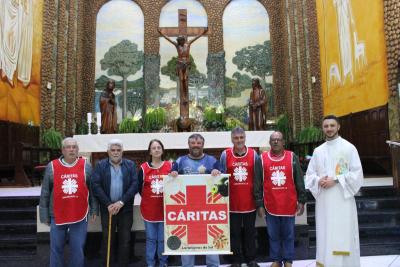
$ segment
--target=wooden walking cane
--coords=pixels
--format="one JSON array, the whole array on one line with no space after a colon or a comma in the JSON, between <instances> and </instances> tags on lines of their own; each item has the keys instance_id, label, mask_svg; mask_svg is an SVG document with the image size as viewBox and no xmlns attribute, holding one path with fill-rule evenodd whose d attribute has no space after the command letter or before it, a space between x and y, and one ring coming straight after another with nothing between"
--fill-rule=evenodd
<instances>
[{"instance_id":1,"label":"wooden walking cane","mask_svg":"<svg viewBox=\"0 0 400 267\"><path fill-rule=\"evenodd\" d=\"M108 231L108 236L107 253L107 267L109 267L110 259L110 253L111 237L111 230L112 218L112 214L109 213Z\"/></svg>"}]
</instances>

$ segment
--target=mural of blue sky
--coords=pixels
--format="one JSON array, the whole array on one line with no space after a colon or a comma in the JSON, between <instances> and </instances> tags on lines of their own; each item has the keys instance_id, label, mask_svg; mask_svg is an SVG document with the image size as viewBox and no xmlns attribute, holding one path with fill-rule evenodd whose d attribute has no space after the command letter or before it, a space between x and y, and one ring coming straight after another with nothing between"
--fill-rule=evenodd
<instances>
[{"instance_id":1,"label":"mural of blue sky","mask_svg":"<svg viewBox=\"0 0 400 267\"><path fill-rule=\"evenodd\" d=\"M128 0L112 0L103 5L97 14L96 43L96 79L103 75L107 75L106 71L101 71L100 61L109 48L117 44L123 40L129 40L137 44L139 50L143 51L144 37L144 20L143 13L138 5L132 1ZM128 80L132 81L142 77L143 73L141 69L134 75L129 76ZM121 80L121 77L117 76L112 76L110 77L116 80Z\"/></svg>"},{"instance_id":2,"label":"mural of blue sky","mask_svg":"<svg viewBox=\"0 0 400 267\"><path fill-rule=\"evenodd\" d=\"M270 40L269 18L266 10L264 6L256 0L232 0L225 9L223 17L224 46L226 63L226 76L231 77L234 72L238 71L237 66L232 63L232 59L235 55L235 52L245 47L259 44L263 44L265 40ZM252 77L251 74L243 71L240 73L245 73Z\"/></svg>"},{"instance_id":3,"label":"mural of blue sky","mask_svg":"<svg viewBox=\"0 0 400 267\"><path fill-rule=\"evenodd\" d=\"M160 27L178 27L178 9L187 9L187 14L188 26L193 27L207 27L207 15L205 9L199 2L192 0L171 0L162 8L160 18ZM191 53L198 69L201 73L205 74L207 73L206 62L208 51L208 37L201 37L191 45ZM160 37L160 45L161 67L167 64L167 63L172 57L177 56L176 48L162 37ZM177 86L176 82L171 81L168 76L162 75L160 73L160 87L165 88L171 88ZM171 39L176 40L176 37L171 37ZM193 37L189 37L190 41Z\"/></svg>"}]
</instances>

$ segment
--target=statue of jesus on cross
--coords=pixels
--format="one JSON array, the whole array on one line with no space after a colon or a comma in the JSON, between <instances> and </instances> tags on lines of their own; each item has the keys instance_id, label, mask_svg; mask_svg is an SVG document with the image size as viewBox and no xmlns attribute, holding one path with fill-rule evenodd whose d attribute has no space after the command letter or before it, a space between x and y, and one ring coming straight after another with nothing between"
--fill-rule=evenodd
<instances>
[{"instance_id":1,"label":"statue of jesus on cross","mask_svg":"<svg viewBox=\"0 0 400 267\"><path fill-rule=\"evenodd\" d=\"M180 121L187 121L189 118L189 101L188 84L189 80L188 76L190 68L190 47L192 43L202 36L208 31L208 27L187 27L187 10L183 9L179 9L179 28L169 27L159 28L158 31L160 34L162 36L176 47L178 54L176 69L176 73L179 79L180 105ZM167 36L174 36L178 35L176 43ZM196 36L192 40L188 41L187 36Z\"/></svg>"}]
</instances>

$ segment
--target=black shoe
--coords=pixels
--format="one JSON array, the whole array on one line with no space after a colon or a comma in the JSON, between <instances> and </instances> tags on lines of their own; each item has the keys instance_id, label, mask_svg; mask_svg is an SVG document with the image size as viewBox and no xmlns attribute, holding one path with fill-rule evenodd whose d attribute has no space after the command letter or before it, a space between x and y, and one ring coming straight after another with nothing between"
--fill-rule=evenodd
<instances>
[{"instance_id":1,"label":"black shoe","mask_svg":"<svg viewBox=\"0 0 400 267\"><path fill-rule=\"evenodd\" d=\"M233 263L235 264L231 264L230 267L241 267L241 264L237 263Z\"/></svg>"},{"instance_id":2,"label":"black shoe","mask_svg":"<svg viewBox=\"0 0 400 267\"><path fill-rule=\"evenodd\" d=\"M256 261L252 261L246 264L248 265L246 266L251 267L260 267Z\"/></svg>"}]
</instances>

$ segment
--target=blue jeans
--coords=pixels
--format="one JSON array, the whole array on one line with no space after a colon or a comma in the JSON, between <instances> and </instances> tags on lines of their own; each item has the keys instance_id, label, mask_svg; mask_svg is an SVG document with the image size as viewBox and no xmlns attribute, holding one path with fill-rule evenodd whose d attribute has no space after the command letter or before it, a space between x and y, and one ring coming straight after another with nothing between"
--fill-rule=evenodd
<instances>
[{"instance_id":1,"label":"blue jeans","mask_svg":"<svg viewBox=\"0 0 400 267\"><path fill-rule=\"evenodd\" d=\"M219 259L219 255L206 255L206 266L209 267L219 267L220 263ZM195 263L195 255L182 255L181 258L182 263L182 267L193 267Z\"/></svg>"},{"instance_id":2,"label":"blue jeans","mask_svg":"<svg viewBox=\"0 0 400 267\"><path fill-rule=\"evenodd\" d=\"M69 240L70 258L68 266L79 267L83 267L85 262L83 249L85 244L87 232L87 220L85 219L80 222L74 223L73 224L57 225L55 223L54 218L51 218L50 233L50 267L64 267L63 257L67 234L69 234Z\"/></svg>"},{"instance_id":3,"label":"blue jeans","mask_svg":"<svg viewBox=\"0 0 400 267\"><path fill-rule=\"evenodd\" d=\"M156 266L155 256L157 251L158 258L161 267L167 264L167 256L161 254L164 252L164 222L150 222L144 221L145 226L146 238L146 261L147 265L152 267Z\"/></svg>"},{"instance_id":4,"label":"blue jeans","mask_svg":"<svg viewBox=\"0 0 400 267\"><path fill-rule=\"evenodd\" d=\"M272 261L279 262L287 262L292 263L294 256L294 250L295 230L294 232L295 224L295 216L275 216L270 214L266 211L266 216L267 228L269 237L270 253L270 257Z\"/></svg>"}]
</instances>

